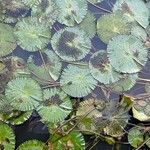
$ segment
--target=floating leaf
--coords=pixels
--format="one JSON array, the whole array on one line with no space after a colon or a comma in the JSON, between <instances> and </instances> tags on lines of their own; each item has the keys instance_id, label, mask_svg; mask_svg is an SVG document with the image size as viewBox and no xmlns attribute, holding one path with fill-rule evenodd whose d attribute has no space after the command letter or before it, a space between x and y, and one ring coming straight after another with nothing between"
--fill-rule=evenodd
<instances>
[{"instance_id":1,"label":"floating leaf","mask_svg":"<svg viewBox=\"0 0 150 150\"><path fill-rule=\"evenodd\" d=\"M17 23L15 27L15 31L14 33L17 39L17 43L24 49L28 51L35 51L42 50L50 41L51 36L49 35L51 34L49 29L44 23L40 23L37 18L28 17L28 18L23 19Z\"/></svg>"},{"instance_id":2,"label":"floating leaf","mask_svg":"<svg viewBox=\"0 0 150 150\"><path fill-rule=\"evenodd\" d=\"M36 140L31 140L27 141L21 144L17 149L18 150L48 150L48 146L44 143L40 141Z\"/></svg>"},{"instance_id":3,"label":"floating leaf","mask_svg":"<svg viewBox=\"0 0 150 150\"><path fill-rule=\"evenodd\" d=\"M128 20L133 21L135 20L136 21L143 27L146 28L148 26L149 22L149 10L146 5L142 0L117 0L114 6L114 11L118 10L118 9L122 11Z\"/></svg>"},{"instance_id":4,"label":"floating leaf","mask_svg":"<svg viewBox=\"0 0 150 150\"><path fill-rule=\"evenodd\" d=\"M5 124L1 122L0 123L0 147L5 150L14 150L15 148L15 136L12 129L6 124Z\"/></svg>"},{"instance_id":5,"label":"floating leaf","mask_svg":"<svg viewBox=\"0 0 150 150\"><path fill-rule=\"evenodd\" d=\"M134 128L131 129L128 134L128 140L131 145L136 148L142 144L144 140L143 138L143 134L139 129L134 127Z\"/></svg>"},{"instance_id":6,"label":"floating leaf","mask_svg":"<svg viewBox=\"0 0 150 150\"><path fill-rule=\"evenodd\" d=\"M49 70L48 68L49 73L51 76L55 81L59 79L57 78L59 78L62 66L62 62L61 64L60 59L52 50L48 50L48 48L45 52L45 53L47 56L47 63L49 66Z\"/></svg>"},{"instance_id":7,"label":"floating leaf","mask_svg":"<svg viewBox=\"0 0 150 150\"><path fill-rule=\"evenodd\" d=\"M87 12L87 1L85 0L73 0L75 1L69 0L56 0L56 4L58 5L60 12L58 19L59 22L68 26L74 26L75 24L79 24L84 18Z\"/></svg>"},{"instance_id":8,"label":"floating leaf","mask_svg":"<svg viewBox=\"0 0 150 150\"><path fill-rule=\"evenodd\" d=\"M39 66L35 64L33 59L31 56L28 60L28 67L29 71L31 74L33 79L39 82L40 84L45 85L49 84L50 82L54 82L54 80L51 75L49 69L50 71L51 65L52 64L48 64L48 63L44 65L45 64L43 64ZM57 77L53 75L55 78ZM58 65L57 67L59 67Z\"/></svg>"},{"instance_id":9,"label":"floating leaf","mask_svg":"<svg viewBox=\"0 0 150 150\"><path fill-rule=\"evenodd\" d=\"M147 51L142 42L142 41L134 36L130 35L131 36L125 35L120 35L115 37L111 40L110 40L107 48L108 52L109 59L111 64L118 72L129 73L134 73L139 72L146 63L147 59Z\"/></svg>"},{"instance_id":10,"label":"floating leaf","mask_svg":"<svg viewBox=\"0 0 150 150\"><path fill-rule=\"evenodd\" d=\"M91 43L89 37L87 37L85 32L76 28L66 28L64 29L63 29L54 34L54 37L53 35L51 43L54 50L62 59L69 61L74 61L82 59L89 53L91 47Z\"/></svg>"},{"instance_id":11,"label":"floating leaf","mask_svg":"<svg viewBox=\"0 0 150 150\"><path fill-rule=\"evenodd\" d=\"M54 0L39 0L41 1L34 3L36 4L32 6L32 9L31 16L37 17L39 20L39 22L44 22L49 26L51 27L58 17L59 11L59 10Z\"/></svg>"},{"instance_id":12,"label":"floating leaf","mask_svg":"<svg viewBox=\"0 0 150 150\"><path fill-rule=\"evenodd\" d=\"M39 115L43 118L41 119L47 122L56 123L61 121L65 119L69 114L72 110L72 104L69 97L62 91L60 89L52 88L53 89L48 89L44 90L43 94L44 96L42 103L43 104L39 106L38 111Z\"/></svg>"},{"instance_id":13,"label":"floating leaf","mask_svg":"<svg viewBox=\"0 0 150 150\"><path fill-rule=\"evenodd\" d=\"M27 78L19 77L17 78L12 80L8 82L5 92L6 97L9 102L16 110L25 111L32 110L36 108L42 100L42 92L41 88L38 84L37 82L30 78Z\"/></svg>"},{"instance_id":14,"label":"floating leaf","mask_svg":"<svg viewBox=\"0 0 150 150\"><path fill-rule=\"evenodd\" d=\"M123 17L121 13L117 12L113 14L110 14L104 15L98 19L97 24L97 32L100 38L104 43L108 43L109 41L109 40L118 35L125 34L129 34L131 29L131 26L129 22Z\"/></svg>"},{"instance_id":15,"label":"floating leaf","mask_svg":"<svg viewBox=\"0 0 150 150\"><path fill-rule=\"evenodd\" d=\"M96 19L94 15L90 12L88 12L83 21L78 25L81 29L85 31L90 38L93 38L96 33Z\"/></svg>"},{"instance_id":16,"label":"floating leaf","mask_svg":"<svg viewBox=\"0 0 150 150\"><path fill-rule=\"evenodd\" d=\"M145 28L144 30L141 26L135 25L137 26L133 26L131 30L131 34L135 36L144 42L144 40L145 42L147 38L147 34L145 30Z\"/></svg>"},{"instance_id":17,"label":"floating leaf","mask_svg":"<svg viewBox=\"0 0 150 150\"><path fill-rule=\"evenodd\" d=\"M0 43L0 57L3 56L7 55L13 51L16 47L16 43L13 33L13 28L10 26L6 24L0 23L0 38L1 36Z\"/></svg>"},{"instance_id":18,"label":"floating leaf","mask_svg":"<svg viewBox=\"0 0 150 150\"><path fill-rule=\"evenodd\" d=\"M90 74L90 72L88 68L84 66L80 67L81 66L68 65L68 66L63 72L60 81L61 86L63 90L64 91L69 95L73 97L82 97L86 96L91 93L92 89L93 91L96 85L97 85L97 81L93 79L93 78Z\"/></svg>"},{"instance_id":19,"label":"floating leaf","mask_svg":"<svg viewBox=\"0 0 150 150\"><path fill-rule=\"evenodd\" d=\"M149 121L150 119L150 99L148 98L143 98L145 99L136 100L134 103L133 108L132 106L133 117L141 121Z\"/></svg>"},{"instance_id":20,"label":"floating leaf","mask_svg":"<svg viewBox=\"0 0 150 150\"><path fill-rule=\"evenodd\" d=\"M113 90L116 91L121 92L130 90L136 83L136 82L138 79L138 75L136 74L124 74L120 80L112 84L108 85L105 86L108 87Z\"/></svg>"},{"instance_id":21,"label":"floating leaf","mask_svg":"<svg viewBox=\"0 0 150 150\"><path fill-rule=\"evenodd\" d=\"M107 52L105 50L101 50L96 52L95 52L90 59L89 65L90 71L93 77L100 82L106 84L110 84L115 82L118 81L121 76L118 72L117 73L111 65L109 61L107 56Z\"/></svg>"},{"instance_id":22,"label":"floating leaf","mask_svg":"<svg viewBox=\"0 0 150 150\"><path fill-rule=\"evenodd\" d=\"M32 111L22 112L24 111L18 111L12 110L12 111L5 113L0 113L0 120L2 120L4 122L9 123L13 125L19 125L23 123L27 120L28 120L32 113Z\"/></svg>"},{"instance_id":23,"label":"floating leaf","mask_svg":"<svg viewBox=\"0 0 150 150\"><path fill-rule=\"evenodd\" d=\"M79 132L73 131L68 134L64 136L57 134L53 135L52 139L53 140L49 141L49 147L50 149L61 150L65 150L63 149L68 150L66 149L75 150L85 150L85 143L83 135Z\"/></svg>"}]
</instances>

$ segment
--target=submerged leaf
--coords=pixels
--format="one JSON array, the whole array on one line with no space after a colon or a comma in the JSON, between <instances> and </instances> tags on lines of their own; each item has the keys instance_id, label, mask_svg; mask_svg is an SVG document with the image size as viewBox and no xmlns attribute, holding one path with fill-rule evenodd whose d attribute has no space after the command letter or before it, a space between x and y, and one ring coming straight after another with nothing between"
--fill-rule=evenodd
<instances>
[{"instance_id":1,"label":"submerged leaf","mask_svg":"<svg viewBox=\"0 0 150 150\"><path fill-rule=\"evenodd\" d=\"M15 31L14 33L17 39L17 43L24 49L28 51L35 51L42 50L50 41L51 36L49 35L51 34L49 29L45 24L44 22L40 23L37 18L28 17L28 18L23 19L17 23L15 27Z\"/></svg>"},{"instance_id":2,"label":"submerged leaf","mask_svg":"<svg viewBox=\"0 0 150 150\"><path fill-rule=\"evenodd\" d=\"M59 150L68 150L66 149L73 150L85 150L85 143L83 135L79 132L75 131L73 131L68 134L64 136L63 136L59 134L57 134L53 135L52 139L49 142L49 147L50 149Z\"/></svg>"},{"instance_id":3,"label":"submerged leaf","mask_svg":"<svg viewBox=\"0 0 150 150\"><path fill-rule=\"evenodd\" d=\"M146 28L148 26L149 22L149 10L146 5L142 0L117 0L114 6L114 9L113 10L115 11L119 9L120 10L124 13L124 15L128 20L133 21L135 20L136 21L143 27Z\"/></svg>"},{"instance_id":4,"label":"submerged leaf","mask_svg":"<svg viewBox=\"0 0 150 150\"><path fill-rule=\"evenodd\" d=\"M131 26L129 22L124 18L120 12L115 12L117 13L104 15L98 19L97 24L97 32L100 38L104 43L108 43L110 39L118 35L125 34L129 34L131 29Z\"/></svg>"},{"instance_id":5,"label":"submerged leaf","mask_svg":"<svg viewBox=\"0 0 150 150\"><path fill-rule=\"evenodd\" d=\"M87 1L85 0L56 0L56 4L58 5L60 11L58 19L59 22L68 26L73 26L80 23L84 18L87 12Z\"/></svg>"},{"instance_id":6,"label":"submerged leaf","mask_svg":"<svg viewBox=\"0 0 150 150\"><path fill-rule=\"evenodd\" d=\"M92 89L93 91L97 84L97 81L92 77L88 68L84 66L80 67L81 66L68 65L68 66L63 72L61 76L60 83L63 90L65 92L69 95L73 97L82 97L86 96L91 93Z\"/></svg>"},{"instance_id":7,"label":"submerged leaf","mask_svg":"<svg viewBox=\"0 0 150 150\"><path fill-rule=\"evenodd\" d=\"M101 50L96 52L95 52L90 59L89 65L90 71L93 77L100 82L106 84L110 84L115 82L119 80L121 76L118 72L117 73L111 65L109 61L107 56L107 52L105 50Z\"/></svg>"},{"instance_id":8,"label":"submerged leaf","mask_svg":"<svg viewBox=\"0 0 150 150\"><path fill-rule=\"evenodd\" d=\"M69 61L74 61L82 59L89 53L91 46L91 42L89 38L84 31L80 30L76 27L77 28L70 28L70 27L61 30L54 34L54 37L53 35L51 43L54 50L62 59Z\"/></svg>"},{"instance_id":9,"label":"submerged leaf","mask_svg":"<svg viewBox=\"0 0 150 150\"><path fill-rule=\"evenodd\" d=\"M115 37L111 40L110 40L107 48L108 52L109 59L111 64L116 70L116 71L126 73L134 73L139 72L146 63L147 61L147 50L144 46L141 40L135 37L136 36L128 35L120 35Z\"/></svg>"},{"instance_id":10,"label":"submerged leaf","mask_svg":"<svg viewBox=\"0 0 150 150\"><path fill-rule=\"evenodd\" d=\"M8 101L16 110L25 111L32 110L36 108L42 100L42 92L41 88L38 84L37 82L30 78L17 77L17 78L12 80L8 82L5 92L6 97Z\"/></svg>"},{"instance_id":11,"label":"submerged leaf","mask_svg":"<svg viewBox=\"0 0 150 150\"><path fill-rule=\"evenodd\" d=\"M0 123L0 147L5 150L14 150L15 148L15 136L12 129L6 124L5 124L1 122Z\"/></svg>"},{"instance_id":12,"label":"submerged leaf","mask_svg":"<svg viewBox=\"0 0 150 150\"><path fill-rule=\"evenodd\" d=\"M48 146L44 143L40 141L36 140L31 140L27 141L21 144L17 149L18 150L48 150Z\"/></svg>"},{"instance_id":13,"label":"submerged leaf","mask_svg":"<svg viewBox=\"0 0 150 150\"><path fill-rule=\"evenodd\" d=\"M69 97L62 91L59 89L53 88L51 89L45 89L43 92L43 97L42 105L39 106L38 111L39 115L41 116L43 121L54 123L56 123L64 120L69 114L72 110L72 104Z\"/></svg>"},{"instance_id":14,"label":"submerged leaf","mask_svg":"<svg viewBox=\"0 0 150 150\"><path fill-rule=\"evenodd\" d=\"M13 28L11 26L6 24L0 23L0 57L3 56L7 55L13 51L16 47L16 43L13 32Z\"/></svg>"}]
</instances>

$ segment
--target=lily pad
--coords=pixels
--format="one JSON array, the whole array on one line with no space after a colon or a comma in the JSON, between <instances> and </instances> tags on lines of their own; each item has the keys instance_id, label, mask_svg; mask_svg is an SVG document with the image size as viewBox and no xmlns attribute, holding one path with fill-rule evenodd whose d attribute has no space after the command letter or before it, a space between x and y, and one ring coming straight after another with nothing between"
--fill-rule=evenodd
<instances>
[{"instance_id":1,"label":"lily pad","mask_svg":"<svg viewBox=\"0 0 150 150\"><path fill-rule=\"evenodd\" d=\"M146 63L147 61L147 50L144 46L141 40L135 37L136 36L128 35L120 35L115 37L111 40L110 40L107 48L108 52L109 59L111 64L115 69L116 71L124 73L135 73L140 71Z\"/></svg>"},{"instance_id":2,"label":"lily pad","mask_svg":"<svg viewBox=\"0 0 150 150\"><path fill-rule=\"evenodd\" d=\"M100 38L104 43L108 43L109 41L109 40L118 35L125 34L130 34L131 28L131 24L125 19L120 12L116 12L116 13L104 15L98 19L97 24L97 32Z\"/></svg>"},{"instance_id":3,"label":"lily pad","mask_svg":"<svg viewBox=\"0 0 150 150\"><path fill-rule=\"evenodd\" d=\"M73 0L75 1L69 0L56 0L56 4L58 5L60 12L58 19L59 22L68 26L73 26L80 23L85 17L85 16L87 12L87 1L85 0Z\"/></svg>"},{"instance_id":4,"label":"lily pad","mask_svg":"<svg viewBox=\"0 0 150 150\"><path fill-rule=\"evenodd\" d=\"M17 149L18 150L48 150L48 146L44 143L40 141L36 140L31 140L27 141L21 144Z\"/></svg>"},{"instance_id":5,"label":"lily pad","mask_svg":"<svg viewBox=\"0 0 150 150\"><path fill-rule=\"evenodd\" d=\"M72 110L72 104L69 97L64 92L59 89L53 88L49 89L45 89L43 92L44 97L41 105L39 106L38 111L39 115L41 116L43 121L54 123L56 123L64 120L69 114Z\"/></svg>"},{"instance_id":6,"label":"lily pad","mask_svg":"<svg viewBox=\"0 0 150 150\"><path fill-rule=\"evenodd\" d=\"M24 49L28 51L36 51L41 50L46 47L46 45L50 42L51 34L49 29L45 24L44 22L39 22L37 18L28 17L21 20L16 24L15 29L15 33L14 31L15 36L17 39L17 43Z\"/></svg>"},{"instance_id":7,"label":"lily pad","mask_svg":"<svg viewBox=\"0 0 150 150\"><path fill-rule=\"evenodd\" d=\"M0 146L2 149L9 150L14 150L15 148L15 136L12 129L6 124L5 124L1 122L0 123Z\"/></svg>"},{"instance_id":8,"label":"lily pad","mask_svg":"<svg viewBox=\"0 0 150 150\"><path fill-rule=\"evenodd\" d=\"M31 16L36 17L38 18L39 22L46 22L44 23L51 27L58 17L59 11L59 10L54 0L41 0L37 2L32 6L32 9Z\"/></svg>"},{"instance_id":9,"label":"lily pad","mask_svg":"<svg viewBox=\"0 0 150 150\"><path fill-rule=\"evenodd\" d=\"M117 0L114 6L113 10L115 11L119 9L120 10L124 13L124 15L128 20L133 21L135 20L136 21L143 27L146 28L148 26L149 22L149 10L146 5L142 0Z\"/></svg>"},{"instance_id":10,"label":"lily pad","mask_svg":"<svg viewBox=\"0 0 150 150\"><path fill-rule=\"evenodd\" d=\"M49 141L49 148L52 148L56 150L62 150L66 149L75 150L85 150L85 143L83 135L79 132L75 131L73 131L68 134L64 136L58 135L60 134L55 134L53 137L51 141Z\"/></svg>"},{"instance_id":11,"label":"lily pad","mask_svg":"<svg viewBox=\"0 0 150 150\"><path fill-rule=\"evenodd\" d=\"M67 61L74 61L83 59L89 52L91 48L91 42L89 37L87 37L86 33L82 30L76 27L77 28L72 28L68 27L68 28L63 29L54 34L54 36L52 38L51 43L53 48L56 53L57 54L63 59Z\"/></svg>"},{"instance_id":12,"label":"lily pad","mask_svg":"<svg viewBox=\"0 0 150 150\"><path fill-rule=\"evenodd\" d=\"M134 103L133 108L132 106L133 117L141 121L149 121L150 119L150 98L143 98L145 99L136 100Z\"/></svg>"},{"instance_id":13,"label":"lily pad","mask_svg":"<svg viewBox=\"0 0 150 150\"><path fill-rule=\"evenodd\" d=\"M61 76L60 83L62 90L68 94L69 95L73 97L82 97L86 96L91 93L92 89L93 91L97 84L97 82L91 75L89 70L86 66L82 66L68 65L66 69L65 68Z\"/></svg>"},{"instance_id":14,"label":"lily pad","mask_svg":"<svg viewBox=\"0 0 150 150\"><path fill-rule=\"evenodd\" d=\"M1 23L0 24L0 38L1 36L0 43L0 57L3 56L10 54L16 47L16 43L13 32L13 28L9 25Z\"/></svg>"},{"instance_id":15,"label":"lily pad","mask_svg":"<svg viewBox=\"0 0 150 150\"><path fill-rule=\"evenodd\" d=\"M135 128L132 128L129 132L128 136L128 140L131 145L136 148L142 144L144 140L143 134L139 129L134 127Z\"/></svg>"},{"instance_id":16,"label":"lily pad","mask_svg":"<svg viewBox=\"0 0 150 150\"><path fill-rule=\"evenodd\" d=\"M95 36L96 32L96 17L89 11L86 15L82 22L78 25L81 29L85 31L90 38L93 38Z\"/></svg>"},{"instance_id":17,"label":"lily pad","mask_svg":"<svg viewBox=\"0 0 150 150\"><path fill-rule=\"evenodd\" d=\"M48 70L50 75L51 75L51 76L55 81L58 80L59 77L61 72L62 66L62 64L60 59L52 50L48 50L48 48L45 52L45 53L47 56L47 64L50 66Z\"/></svg>"},{"instance_id":18,"label":"lily pad","mask_svg":"<svg viewBox=\"0 0 150 150\"><path fill-rule=\"evenodd\" d=\"M106 84L110 84L116 82L120 79L121 75L117 72L114 69L111 65L108 59L107 52L108 51L102 50L95 52L90 59L89 65L90 71L93 77L100 82Z\"/></svg>"},{"instance_id":19,"label":"lily pad","mask_svg":"<svg viewBox=\"0 0 150 150\"><path fill-rule=\"evenodd\" d=\"M18 77L14 79L9 81L6 88L5 93L6 97L8 101L16 110L25 111L32 110L36 108L42 100L42 96L43 96L41 88L37 82L30 78L29 78Z\"/></svg>"}]
</instances>

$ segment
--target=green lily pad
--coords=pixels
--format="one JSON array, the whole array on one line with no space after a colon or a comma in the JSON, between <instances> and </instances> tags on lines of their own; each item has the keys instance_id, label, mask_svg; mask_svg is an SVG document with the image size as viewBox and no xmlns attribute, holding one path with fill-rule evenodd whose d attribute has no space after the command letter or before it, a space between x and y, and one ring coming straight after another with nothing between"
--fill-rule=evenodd
<instances>
[{"instance_id":1,"label":"green lily pad","mask_svg":"<svg viewBox=\"0 0 150 150\"><path fill-rule=\"evenodd\" d=\"M48 150L48 146L44 143L40 141L36 140L31 140L27 141L21 144L17 149L18 150Z\"/></svg>"},{"instance_id":2,"label":"green lily pad","mask_svg":"<svg viewBox=\"0 0 150 150\"><path fill-rule=\"evenodd\" d=\"M146 28L148 26L149 22L149 10L146 5L142 0L117 0L114 6L113 10L115 11L119 9L120 10L123 12L125 17L130 21L137 21L142 27Z\"/></svg>"},{"instance_id":3,"label":"green lily pad","mask_svg":"<svg viewBox=\"0 0 150 150\"><path fill-rule=\"evenodd\" d=\"M104 43L108 43L109 41L109 40L118 35L125 34L130 34L131 26L131 24L124 18L120 12L116 12L116 13L104 15L98 19L97 24L97 32L100 38Z\"/></svg>"},{"instance_id":4,"label":"green lily pad","mask_svg":"<svg viewBox=\"0 0 150 150\"><path fill-rule=\"evenodd\" d=\"M42 100L42 96L43 96L41 88L38 83L34 80L30 78L18 77L14 79L9 81L5 90L5 94L8 101L16 110L25 111L32 110L36 108Z\"/></svg>"},{"instance_id":5,"label":"green lily pad","mask_svg":"<svg viewBox=\"0 0 150 150\"><path fill-rule=\"evenodd\" d=\"M9 150L14 150L15 148L15 136L12 129L6 124L5 124L1 122L0 123L0 146L2 149Z\"/></svg>"},{"instance_id":6,"label":"green lily pad","mask_svg":"<svg viewBox=\"0 0 150 150\"><path fill-rule=\"evenodd\" d=\"M129 132L128 136L128 140L131 145L136 148L142 144L144 140L143 134L139 129L134 127L135 128L132 128Z\"/></svg>"},{"instance_id":7,"label":"green lily pad","mask_svg":"<svg viewBox=\"0 0 150 150\"><path fill-rule=\"evenodd\" d=\"M136 36L128 35L120 35L115 37L111 40L110 40L107 48L108 52L108 56L111 64L115 69L116 71L124 73L135 73L140 71L146 63L147 61L147 50L144 46L141 40L135 37Z\"/></svg>"},{"instance_id":8,"label":"green lily pad","mask_svg":"<svg viewBox=\"0 0 150 150\"><path fill-rule=\"evenodd\" d=\"M59 9L58 9L57 5L56 5L54 0L41 0L37 2L32 6L32 9L31 16L39 18L38 19L40 23L45 22L45 24L46 24L51 27L58 17L59 13Z\"/></svg>"},{"instance_id":9,"label":"green lily pad","mask_svg":"<svg viewBox=\"0 0 150 150\"><path fill-rule=\"evenodd\" d=\"M120 80L112 84L108 85L105 86L109 88L112 90L119 92L127 91L131 89L136 83L136 82L138 79L138 75L136 74L124 74Z\"/></svg>"},{"instance_id":10,"label":"green lily pad","mask_svg":"<svg viewBox=\"0 0 150 150\"><path fill-rule=\"evenodd\" d=\"M41 105L39 106L38 111L39 115L41 116L43 121L54 123L56 123L64 120L69 114L72 110L72 104L69 97L62 91L59 89L53 88L51 89L45 89L43 92L44 97Z\"/></svg>"},{"instance_id":11,"label":"green lily pad","mask_svg":"<svg viewBox=\"0 0 150 150\"><path fill-rule=\"evenodd\" d=\"M86 15L82 22L78 25L81 29L85 31L90 38L93 38L95 36L96 32L96 19L94 15L89 11Z\"/></svg>"},{"instance_id":12,"label":"green lily pad","mask_svg":"<svg viewBox=\"0 0 150 150\"><path fill-rule=\"evenodd\" d=\"M149 98L145 98L145 99L136 100L134 103L134 105L132 107L133 117L141 121L149 121L150 119L150 99Z\"/></svg>"},{"instance_id":13,"label":"green lily pad","mask_svg":"<svg viewBox=\"0 0 150 150\"><path fill-rule=\"evenodd\" d=\"M73 97L82 97L86 96L91 93L92 89L93 91L97 84L97 81L92 77L88 68L84 66L78 66L72 65L68 65L66 69L65 68L62 74L60 79L60 83L62 90L68 94L69 95Z\"/></svg>"},{"instance_id":14,"label":"green lily pad","mask_svg":"<svg viewBox=\"0 0 150 150\"><path fill-rule=\"evenodd\" d=\"M16 39L17 37L17 42L19 46L20 46L24 49L28 51L36 51L41 50L46 47L46 45L50 42L51 34L49 29L45 24L44 22L39 22L37 18L29 17L21 20L17 23L15 27L15 32L14 32Z\"/></svg>"},{"instance_id":15,"label":"green lily pad","mask_svg":"<svg viewBox=\"0 0 150 150\"><path fill-rule=\"evenodd\" d=\"M107 52L108 51L102 50L95 52L90 59L89 65L90 71L93 77L100 82L106 84L110 84L118 81L121 77L121 76L118 72L117 73L111 65L108 59Z\"/></svg>"},{"instance_id":16,"label":"green lily pad","mask_svg":"<svg viewBox=\"0 0 150 150\"><path fill-rule=\"evenodd\" d=\"M0 24L0 38L1 36L0 43L0 57L3 56L10 54L16 47L16 43L13 32L13 28L9 25L1 23Z\"/></svg>"},{"instance_id":17,"label":"green lily pad","mask_svg":"<svg viewBox=\"0 0 150 150\"><path fill-rule=\"evenodd\" d=\"M87 1L85 0L73 0L75 1L69 0L56 0L56 4L58 5L60 12L58 19L59 22L68 26L73 26L80 23L85 17L85 16L87 12Z\"/></svg>"},{"instance_id":18,"label":"green lily pad","mask_svg":"<svg viewBox=\"0 0 150 150\"><path fill-rule=\"evenodd\" d=\"M49 141L49 147L54 149L57 150L62 150L66 149L75 150L85 150L85 143L83 135L79 132L73 131L68 134L64 136L62 136L58 134L53 135L52 140Z\"/></svg>"},{"instance_id":19,"label":"green lily pad","mask_svg":"<svg viewBox=\"0 0 150 150\"><path fill-rule=\"evenodd\" d=\"M89 52L91 48L91 42L89 37L87 37L86 33L82 30L76 27L77 28L66 28L61 30L54 34L51 41L52 46L57 55L58 55L63 59L67 61L74 61L83 59Z\"/></svg>"}]
</instances>

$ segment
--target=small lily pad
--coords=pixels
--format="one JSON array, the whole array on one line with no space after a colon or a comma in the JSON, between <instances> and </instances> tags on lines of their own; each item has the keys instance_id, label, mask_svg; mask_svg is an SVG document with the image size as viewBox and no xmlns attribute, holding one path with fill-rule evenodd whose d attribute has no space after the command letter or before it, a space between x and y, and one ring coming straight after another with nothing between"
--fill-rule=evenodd
<instances>
[{"instance_id":1,"label":"small lily pad","mask_svg":"<svg viewBox=\"0 0 150 150\"><path fill-rule=\"evenodd\" d=\"M107 52L108 51L102 50L95 52L90 59L89 65L90 71L93 77L100 82L106 84L110 84L118 81L121 77L121 76L118 72L117 73L111 65L108 59Z\"/></svg>"},{"instance_id":2,"label":"small lily pad","mask_svg":"<svg viewBox=\"0 0 150 150\"><path fill-rule=\"evenodd\" d=\"M82 30L76 27L74 28L70 28L70 27L61 30L54 34L51 41L52 46L57 55L58 55L63 59L67 61L74 61L83 59L90 51L91 47L91 42L89 37L87 37L86 33Z\"/></svg>"},{"instance_id":3,"label":"small lily pad","mask_svg":"<svg viewBox=\"0 0 150 150\"><path fill-rule=\"evenodd\" d=\"M128 140L131 145L136 148L142 144L144 140L143 134L139 129L134 127L135 128L132 128L129 132L128 136Z\"/></svg>"},{"instance_id":4,"label":"small lily pad","mask_svg":"<svg viewBox=\"0 0 150 150\"><path fill-rule=\"evenodd\" d=\"M69 114L72 110L72 104L69 97L62 91L59 89L53 88L51 89L45 89L43 92L44 97L41 105L37 108L39 115L43 118L41 119L47 122L56 123L57 123L64 120Z\"/></svg>"},{"instance_id":5,"label":"small lily pad","mask_svg":"<svg viewBox=\"0 0 150 150\"><path fill-rule=\"evenodd\" d=\"M73 26L80 23L85 17L88 8L87 7L87 1L85 0L72 0L74 1L70 0L56 0L56 4L58 5L60 12L58 19L59 22L68 26Z\"/></svg>"},{"instance_id":6,"label":"small lily pad","mask_svg":"<svg viewBox=\"0 0 150 150\"><path fill-rule=\"evenodd\" d=\"M46 47L46 45L50 42L51 34L49 28L46 26L45 26L44 22L39 22L37 18L29 17L28 17L21 20L17 23L15 27L15 32L14 32L16 39L17 37L17 42L19 46L20 46L24 49L28 51L36 51L41 50Z\"/></svg>"},{"instance_id":7,"label":"small lily pad","mask_svg":"<svg viewBox=\"0 0 150 150\"><path fill-rule=\"evenodd\" d=\"M15 148L15 136L12 129L6 124L5 124L1 122L0 123L0 146L2 149L9 150L14 150Z\"/></svg>"},{"instance_id":8,"label":"small lily pad","mask_svg":"<svg viewBox=\"0 0 150 150\"><path fill-rule=\"evenodd\" d=\"M42 100L42 96L43 96L41 88L38 83L34 80L30 78L18 77L17 78L10 80L7 85L5 92L6 97L9 103L17 110L23 111L27 111L35 109L39 104Z\"/></svg>"},{"instance_id":9,"label":"small lily pad","mask_svg":"<svg viewBox=\"0 0 150 150\"><path fill-rule=\"evenodd\" d=\"M40 141L36 140L31 140L27 141L21 144L17 149L18 150L48 150L48 146L44 143Z\"/></svg>"},{"instance_id":10,"label":"small lily pad","mask_svg":"<svg viewBox=\"0 0 150 150\"><path fill-rule=\"evenodd\" d=\"M131 24L124 18L120 12L116 12L116 13L104 15L98 19L97 24L97 32L100 38L104 43L108 43L109 41L109 40L118 35L125 34L129 34L131 29Z\"/></svg>"},{"instance_id":11,"label":"small lily pad","mask_svg":"<svg viewBox=\"0 0 150 150\"><path fill-rule=\"evenodd\" d=\"M3 56L10 54L16 47L16 43L13 32L13 28L9 25L1 23L0 24L0 38L1 36L0 43L0 57Z\"/></svg>"},{"instance_id":12,"label":"small lily pad","mask_svg":"<svg viewBox=\"0 0 150 150\"><path fill-rule=\"evenodd\" d=\"M111 64L115 69L116 71L124 73L135 73L140 71L146 63L147 61L147 50L145 46L144 48L143 42L139 39L134 36L130 35L120 35L115 37L111 40L110 40L107 48L108 52L108 56Z\"/></svg>"},{"instance_id":13,"label":"small lily pad","mask_svg":"<svg viewBox=\"0 0 150 150\"><path fill-rule=\"evenodd\" d=\"M92 89L93 91L97 84L97 81L92 77L88 68L89 67L82 66L68 65L66 69L65 68L62 74L60 79L60 83L62 90L68 94L69 95L73 97L82 97L86 96L91 93Z\"/></svg>"}]
</instances>

